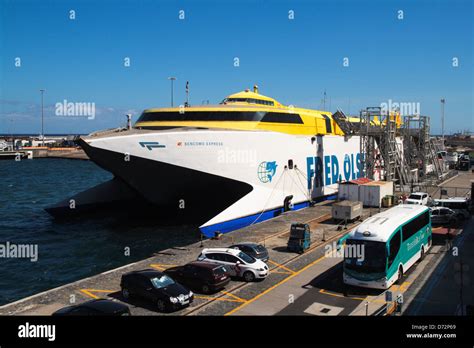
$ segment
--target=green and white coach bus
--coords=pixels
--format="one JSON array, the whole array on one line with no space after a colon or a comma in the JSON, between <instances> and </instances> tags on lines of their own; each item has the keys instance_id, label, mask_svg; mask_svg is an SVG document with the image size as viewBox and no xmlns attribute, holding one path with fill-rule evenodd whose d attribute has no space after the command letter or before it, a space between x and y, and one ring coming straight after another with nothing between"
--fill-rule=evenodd
<instances>
[{"instance_id":1,"label":"green and white coach bus","mask_svg":"<svg viewBox=\"0 0 474 348\"><path fill-rule=\"evenodd\" d=\"M370 288L386 289L396 282L400 283L404 274L417 260L422 259L427 251L431 246L432 232L429 208L425 206L411 205L400 205L370 217L340 240L344 245L343 280L346 284ZM355 250L359 252L350 252Z\"/></svg>"}]
</instances>

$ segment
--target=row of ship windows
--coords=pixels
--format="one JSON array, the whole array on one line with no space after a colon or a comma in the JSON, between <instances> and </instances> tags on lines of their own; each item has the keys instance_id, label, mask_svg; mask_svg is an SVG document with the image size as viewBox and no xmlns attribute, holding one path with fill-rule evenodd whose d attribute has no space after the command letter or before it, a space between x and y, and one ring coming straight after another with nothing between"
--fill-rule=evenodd
<instances>
[{"instance_id":1,"label":"row of ship windows","mask_svg":"<svg viewBox=\"0 0 474 348\"><path fill-rule=\"evenodd\" d=\"M250 98L225 98L222 103L233 102L245 102L255 104L266 105L270 106L274 106L274 101L256 99Z\"/></svg>"},{"instance_id":2,"label":"row of ship windows","mask_svg":"<svg viewBox=\"0 0 474 348\"><path fill-rule=\"evenodd\" d=\"M144 112L138 120L137 122L162 121L253 121L277 123L304 124L304 123L299 114L295 113L266 112L262 111L258 112L234 111L220 112L204 111L193 111L182 114L178 112ZM328 134L332 133L332 122L328 115L322 114L324 120L326 131Z\"/></svg>"}]
</instances>

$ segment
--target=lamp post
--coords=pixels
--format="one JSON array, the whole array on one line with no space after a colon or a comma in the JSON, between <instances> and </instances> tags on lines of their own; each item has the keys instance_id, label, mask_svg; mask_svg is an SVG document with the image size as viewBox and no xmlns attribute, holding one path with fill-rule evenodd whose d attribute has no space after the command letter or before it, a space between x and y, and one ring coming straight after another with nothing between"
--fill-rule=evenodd
<instances>
[{"instance_id":1,"label":"lamp post","mask_svg":"<svg viewBox=\"0 0 474 348\"><path fill-rule=\"evenodd\" d=\"M43 102L44 98L43 99L45 89L40 89L41 95L41 133L42 145L44 148L44 112L43 108L44 104Z\"/></svg>"},{"instance_id":2,"label":"lamp post","mask_svg":"<svg viewBox=\"0 0 474 348\"><path fill-rule=\"evenodd\" d=\"M175 106L174 105L173 99L174 89L174 82L176 79L176 77L167 77L169 78L167 79L171 81L171 107Z\"/></svg>"},{"instance_id":3,"label":"lamp post","mask_svg":"<svg viewBox=\"0 0 474 348\"><path fill-rule=\"evenodd\" d=\"M441 100L441 119L442 137L442 147L443 151L445 147L444 138L444 116L445 104L445 100L443 97Z\"/></svg>"}]
</instances>

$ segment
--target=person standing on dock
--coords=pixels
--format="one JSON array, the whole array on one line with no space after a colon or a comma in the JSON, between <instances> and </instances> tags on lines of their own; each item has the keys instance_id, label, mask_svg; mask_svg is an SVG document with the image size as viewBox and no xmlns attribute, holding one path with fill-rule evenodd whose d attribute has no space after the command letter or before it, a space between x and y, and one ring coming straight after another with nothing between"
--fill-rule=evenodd
<instances>
[{"instance_id":1,"label":"person standing on dock","mask_svg":"<svg viewBox=\"0 0 474 348\"><path fill-rule=\"evenodd\" d=\"M453 247L452 240L453 242L453 234L451 234L451 228L452 230L451 224L448 228L448 231L446 237L446 247L447 247L446 251L451 251Z\"/></svg>"}]
</instances>

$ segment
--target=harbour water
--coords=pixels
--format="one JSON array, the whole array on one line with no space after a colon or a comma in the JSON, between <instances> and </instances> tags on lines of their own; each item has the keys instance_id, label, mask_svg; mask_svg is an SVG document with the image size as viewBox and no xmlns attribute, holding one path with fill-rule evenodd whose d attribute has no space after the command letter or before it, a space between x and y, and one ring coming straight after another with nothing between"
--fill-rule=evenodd
<instances>
[{"instance_id":1,"label":"harbour water","mask_svg":"<svg viewBox=\"0 0 474 348\"><path fill-rule=\"evenodd\" d=\"M44 209L45 207L73 194L108 180L113 176L90 161L59 159L37 159L16 162L12 160L0 161L0 244L35 244L38 249L38 260L32 263L30 259L0 258L0 305L82 278L150 256L155 252L174 246L186 245L199 239L199 231L195 226L180 225L178 220L174 225L160 225L160 221L135 218L98 217L91 219L79 218L67 221L56 221Z\"/></svg>"}]
</instances>

